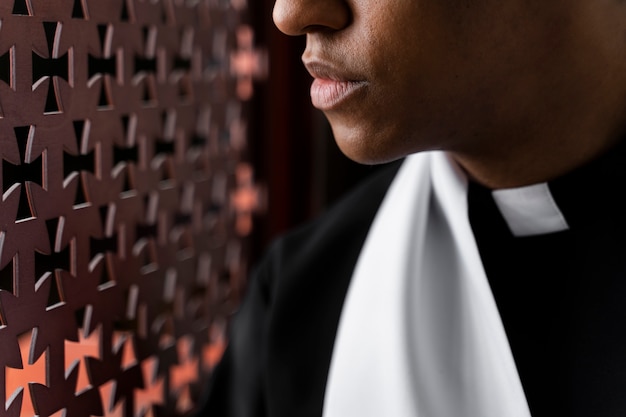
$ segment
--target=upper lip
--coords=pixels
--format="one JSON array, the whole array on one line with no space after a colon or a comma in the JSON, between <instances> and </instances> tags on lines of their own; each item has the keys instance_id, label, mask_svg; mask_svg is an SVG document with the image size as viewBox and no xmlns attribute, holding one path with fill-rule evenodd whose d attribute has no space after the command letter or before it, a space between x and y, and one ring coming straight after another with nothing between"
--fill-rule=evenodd
<instances>
[{"instance_id":1,"label":"upper lip","mask_svg":"<svg viewBox=\"0 0 626 417\"><path fill-rule=\"evenodd\" d=\"M315 59L307 59L303 58L304 65L311 76L317 79L322 79L340 82L360 82L364 81L363 77L359 77L359 76L343 69L340 69L336 66L326 61Z\"/></svg>"}]
</instances>

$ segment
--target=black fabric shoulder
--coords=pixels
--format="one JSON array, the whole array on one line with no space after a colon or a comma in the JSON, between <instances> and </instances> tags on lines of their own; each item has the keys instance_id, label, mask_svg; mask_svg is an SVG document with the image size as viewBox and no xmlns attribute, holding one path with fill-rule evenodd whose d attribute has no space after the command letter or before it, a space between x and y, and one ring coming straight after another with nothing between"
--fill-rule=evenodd
<instances>
[{"instance_id":1,"label":"black fabric shoulder","mask_svg":"<svg viewBox=\"0 0 626 417\"><path fill-rule=\"evenodd\" d=\"M265 283L270 308L268 319L267 350L267 405L270 416L321 416L326 379L339 318L354 267L370 226L387 191L401 164L396 162L374 174L317 219L285 236L276 243L271 251L266 266L270 269L260 276L271 281Z\"/></svg>"}]
</instances>

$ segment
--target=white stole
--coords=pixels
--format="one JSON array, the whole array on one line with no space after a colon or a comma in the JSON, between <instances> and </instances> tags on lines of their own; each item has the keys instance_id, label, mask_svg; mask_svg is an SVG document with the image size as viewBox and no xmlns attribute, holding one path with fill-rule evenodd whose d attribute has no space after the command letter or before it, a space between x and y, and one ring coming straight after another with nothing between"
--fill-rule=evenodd
<instances>
[{"instance_id":1,"label":"white stole","mask_svg":"<svg viewBox=\"0 0 626 417\"><path fill-rule=\"evenodd\" d=\"M467 215L467 179L444 152L428 152L409 156L391 186L374 221L359 258L342 312L332 357L324 403L323 417L531 417L502 323L483 268Z\"/></svg>"}]
</instances>

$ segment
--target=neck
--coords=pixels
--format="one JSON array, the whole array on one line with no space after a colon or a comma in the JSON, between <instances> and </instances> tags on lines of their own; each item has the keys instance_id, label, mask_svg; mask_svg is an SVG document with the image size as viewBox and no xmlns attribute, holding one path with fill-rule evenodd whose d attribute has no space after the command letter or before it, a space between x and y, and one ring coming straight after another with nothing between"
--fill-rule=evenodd
<instances>
[{"instance_id":1,"label":"neck","mask_svg":"<svg viewBox=\"0 0 626 417\"><path fill-rule=\"evenodd\" d=\"M548 131L541 135L536 132L521 136L516 140L510 137L508 141L500 141L494 144L476 147L471 150L449 150L449 154L454 158L473 180L491 189L519 187L552 180L588 163L608 151L624 138L624 129L617 123L606 123L605 126L620 126L603 129L584 129L584 123L571 123L571 128Z\"/></svg>"}]
</instances>

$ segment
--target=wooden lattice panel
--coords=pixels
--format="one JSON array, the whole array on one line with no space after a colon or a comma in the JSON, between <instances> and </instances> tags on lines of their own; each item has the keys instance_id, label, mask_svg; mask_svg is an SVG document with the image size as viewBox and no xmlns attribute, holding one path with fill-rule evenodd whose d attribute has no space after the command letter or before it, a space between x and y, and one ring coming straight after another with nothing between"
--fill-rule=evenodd
<instances>
[{"instance_id":1,"label":"wooden lattice panel","mask_svg":"<svg viewBox=\"0 0 626 417\"><path fill-rule=\"evenodd\" d=\"M251 30L240 23L243 1L207 0L0 0L0 264L0 416L172 416L188 414L193 408L223 347L224 318L237 300L246 268L241 236L250 231L249 215L256 202L249 167L240 161L246 144L244 101L251 93L251 78L262 66L262 56L254 48Z\"/></svg>"}]
</instances>

